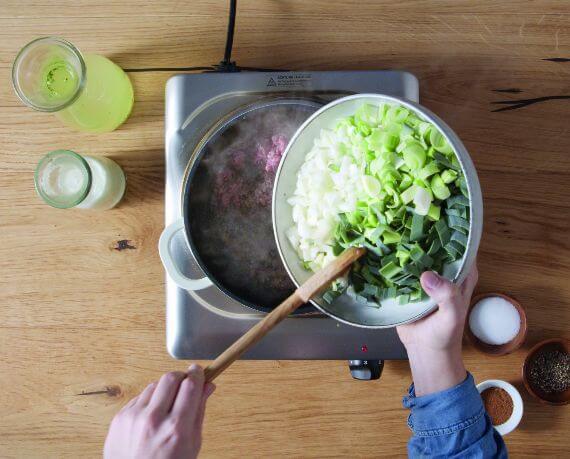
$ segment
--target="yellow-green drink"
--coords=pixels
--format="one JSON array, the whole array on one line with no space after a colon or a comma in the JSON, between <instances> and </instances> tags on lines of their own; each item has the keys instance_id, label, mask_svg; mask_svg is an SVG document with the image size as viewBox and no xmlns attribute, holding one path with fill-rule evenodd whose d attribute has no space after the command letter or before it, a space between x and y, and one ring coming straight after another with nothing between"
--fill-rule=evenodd
<instances>
[{"instance_id":1,"label":"yellow-green drink","mask_svg":"<svg viewBox=\"0 0 570 459\"><path fill-rule=\"evenodd\" d=\"M129 78L121 68L103 56L90 54L84 56L72 45L64 40L56 38L42 38L34 41L24 47L16 59L13 69L13 82L17 93L25 103L38 110L54 112L65 124L77 130L91 132L106 132L114 130L128 118L134 101L133 89Z\"/></svg>"},{"instance_id":2,"label":"yellow-green drink","mask_svg":"<svg viewBox=\"0 0 570 459\"><path fill-rule=\"evenodd\" d=\"M63 103L73 97L80 83L78 75L73 66L60 58L56 58L51 62L47 62L42 72L41 81L44 85L41 89L45 94L46 99L51 99Z\"/></svg>"}]
</instances>

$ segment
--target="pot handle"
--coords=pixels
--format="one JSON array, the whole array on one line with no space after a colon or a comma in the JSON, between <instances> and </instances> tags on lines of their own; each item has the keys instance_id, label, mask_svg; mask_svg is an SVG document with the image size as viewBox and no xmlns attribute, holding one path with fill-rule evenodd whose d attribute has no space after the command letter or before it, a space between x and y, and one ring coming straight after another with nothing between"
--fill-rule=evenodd
<instances>
[{"instance_id":1,"label":"pot handle","mask_svg":"<svg viewBox=\"0 0 570 459\"><path fill-rule=\"evenodd\" d=\"M177 286L190 291L200 290L213 285L212 281L207 277L200 279L191 279L184 275L175 262L172 256L170 249L172 240L176 234L184 229L184 219L179 219L165 228L162 233L159 240L159 254L165 269L171 279L175 282Z\"/></svg>"}]
</instances>

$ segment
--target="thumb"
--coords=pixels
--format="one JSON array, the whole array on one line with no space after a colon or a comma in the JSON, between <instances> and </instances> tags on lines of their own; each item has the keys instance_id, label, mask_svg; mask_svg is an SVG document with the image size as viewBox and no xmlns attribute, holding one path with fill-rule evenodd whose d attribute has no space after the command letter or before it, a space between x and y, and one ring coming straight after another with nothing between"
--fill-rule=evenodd
<instances>
[{"instance_id":1,"label":"thumb","mask_svg":"<svg viewBox=\"0 0 570 459\"><path fill-rule=\"evenodd\" d=\"M441 306L445 308L447 306L451 304L452 300L456 294L456 286L447 279L432 271L427 271L422 274L420 280L423 288L429 296Z\"/></svg>"}]
</instances>

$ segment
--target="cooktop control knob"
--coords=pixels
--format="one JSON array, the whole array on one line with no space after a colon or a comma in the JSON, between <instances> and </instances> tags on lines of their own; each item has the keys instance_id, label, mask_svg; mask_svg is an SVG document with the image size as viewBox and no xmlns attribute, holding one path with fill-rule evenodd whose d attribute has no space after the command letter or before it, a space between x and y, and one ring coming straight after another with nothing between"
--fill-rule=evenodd
<instances>
[{"instance_id":1,"label":"cooktop control knob","mask_svg":"<svg viewBox=\"0 0 570 459\"><path fill-rule=\"evenodd\" d=\"M354 379L361 380L375 380L380 378L383 368L384 364L384 360L349 360L349 369L351 374Z\"/></svg>"}]
</instances>

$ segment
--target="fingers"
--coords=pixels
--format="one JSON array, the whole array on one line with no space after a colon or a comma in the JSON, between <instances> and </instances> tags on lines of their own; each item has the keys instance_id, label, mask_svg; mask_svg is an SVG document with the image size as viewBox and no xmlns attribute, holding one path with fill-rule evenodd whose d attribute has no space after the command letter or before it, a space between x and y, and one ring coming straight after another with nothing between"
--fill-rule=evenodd
<instances>
[{"instance_id":1,"label":"fingers","mask_svg":"<svg viewBox=\"0 0 570 459\"><path fill-rule=\"evenodd\" d=\"M478 281L478 269L476 263L474 263L470 271L462 285L462 293L467 301L471 298L474 289Z\"/></svg>"},{"instance_id":2,"label":"fingers","mask_svg":"<svg viewBox=\"0 0 570 459\"><path fill-rule=\"evenodd\" d=\"M124 405L119 412L123 412L134 406L137 402L139 400L140 394L139 395L133 398Z\"/></svg>"},{"instance_id":3,"label":"fingers","mask_svg":"<svg viewBox=\"0 0 570 459\"><path fill-rule=\"evenodd\" d=\"M217 386L213 383L209 382L205 384L204 391L206 398L208 398L213 394L216 389Z\"/></svg>"},{"instance_id":4,"label":"fingers","mask_svg":"<svg viewBox=\"0 0 570 459\"><path fill-rule=\"evenodd\" d=\"M189 369L187 376L182 382L177 396L172 408L172 414L179 419L185 424L192 427L199 415L199 411L205 388L205 378L203 369L197 365L192 365Z\"/></svg>"},{"instance_id":5,"label":"fingers","mask_svg":"<svg viewBox=\"0 0 570 459\"><path fill-rule=\"evenodd\" d=\"M203 424L204 420L205 414L206 403L208 399L213 393L217 387L212 383L207 383L204 387L204 391L200 405L198 415L196 421L196 427L197 431L201 434Z\"/></svg>"},{"instance_id":6,"label":"fingers","mask_svg":"<svg viewBox=\"0 0 570 459\"><path fill-rule=\"evenodd\" d=\"M156 382L152 382L154 383L149 384L139 395L136 399L136 400L135 404L142 407L142 406L146 406L149 402L151 398L156 387Z\"/></svg>"},{"instance_id":7,"label":"fingers","mask_svg":"<svg viewBox=\"0 0 570 459\"><path fill-rule=\"evenodd\" d=\"M430 297L438 303L441 308L445 308L452 305L453 300L457 294L457 286L451 282L436 273L431 271L427 271L422 274L420 279L422 287Z\"/></svg>"},{"instance_id":8,"label":"fingers","mask_svg":"<svg viewBox=\"0 0 570 459\"><path fill-rule=\"evenodd\" d=\"M174 401L178 392L181 382L185 379L186 374L182 372L170 372L162 376L156 386L148 404L149 409L164 414L168 413L172 407Z\"/></svg>"}]
</instances>

